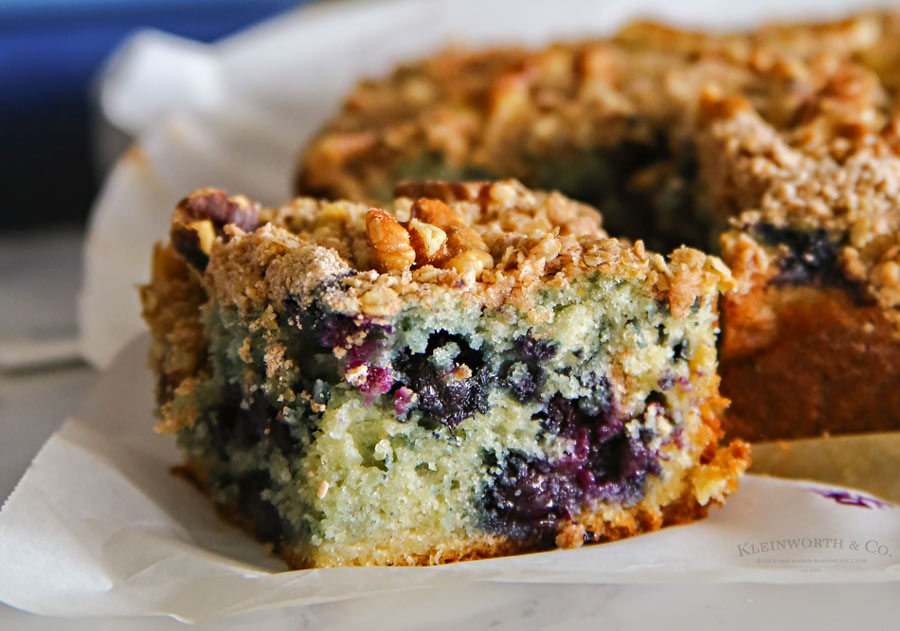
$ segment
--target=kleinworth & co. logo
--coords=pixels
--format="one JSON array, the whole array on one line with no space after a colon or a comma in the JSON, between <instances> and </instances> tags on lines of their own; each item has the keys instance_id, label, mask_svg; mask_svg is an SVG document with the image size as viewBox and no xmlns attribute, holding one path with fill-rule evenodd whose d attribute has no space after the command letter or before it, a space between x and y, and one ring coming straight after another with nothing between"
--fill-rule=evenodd
<instances>
[{"instance_id":1,"label":"kleinworth & co. logo","mask_svg":"<svg viewBox=\"0 0 900 631\"><path fill-rule=\"evenodd\" d=\"M889 546L873 539L862 542L855 540L846 540L842 538L824 537L793 537L752 543L748 542L737 544L738 557L751 556L766 553L787 550L845 550L881 556L893 556Z\"/></svg>"},{"instance_id":2,"label":"kleinworth & co. logo","mask_svg":"<svg viewBox=\"0 0 900 631\"><path fill-rule=\"evenodd\" d=\"M863 566L872 563L882 565L894 556L896 542L889 543L874 537L804 536L773 537L756 541L746 541L735 544L737 557L760 567L792 569L807 572L819 572L825 569L843 569ZM805 489L854 512L860 509L879 512L898 508L894 504L871 496L845 490L812 487Z\"/></svg>"}]
</instances>

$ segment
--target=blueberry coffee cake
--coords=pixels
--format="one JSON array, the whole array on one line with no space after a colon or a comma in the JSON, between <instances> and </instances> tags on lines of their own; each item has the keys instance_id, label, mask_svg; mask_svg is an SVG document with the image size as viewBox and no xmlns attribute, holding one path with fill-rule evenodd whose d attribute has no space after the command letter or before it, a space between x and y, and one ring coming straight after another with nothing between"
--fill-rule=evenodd
<instances>
[{"instance_id":1,"label":"blueberry coffee cake","mask_svg":"<svg viewBox=\"0 0 900 631\"><path fill-rule=\"evenodd\" d=\"M555 190L599 208L610 234L643 240L651 248L666 251L684 244L719 253L734 272L737 288L724 299L720 355L723 393L733 401L725 420L730 433L751 439L813 436L821 433L900 430L900 15L871 13L828 24L764 26L752 32L710 35L645 23L632 24L611 38L540 49L447 50L428 59L401 67L385 79L361 82L332 121L310 144L295 179L299 193L362 200L389 199L394 184L407 178L517 178L530 187Z\"/></svg>"},{"instance_id":2,"label":"blueberry coffee cake","mask_svg":"<svg viewBox=\"0 0 900 631\"><path fill-rule=\"evenodd\" d=\"M175 208L169 243L155 248L151 283L142 288L143 313L153 333L151 361L156 373L160 433L176 433L188 474L229 514L296 568L353 565L426 565L617 539L700 518L731 491L748 463L748 446L739 440L721 447L719 418L725 402L718 392L716 345L718 295L733 286L732 275L719 259L683 246L665 257L605 235L597 212L558 193L531 192L514 180L491 183L408 183L398 188L396 200L378 205L299 198L279 209L263 209L245 198L206 188L190 195Z\"/></svg>"}]
</instances>

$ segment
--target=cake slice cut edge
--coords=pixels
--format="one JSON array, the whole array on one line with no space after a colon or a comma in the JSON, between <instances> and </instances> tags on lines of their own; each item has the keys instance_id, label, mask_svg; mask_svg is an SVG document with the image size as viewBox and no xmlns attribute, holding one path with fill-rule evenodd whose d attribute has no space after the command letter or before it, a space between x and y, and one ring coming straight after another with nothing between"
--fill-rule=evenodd
<instances>
[{"instance_id":1,"label":"cake slice cut edge","mask_svg":"<svg viewBox=\"0 0 900 631\"><path fill-rule=\"evenodd\" d=\"M176 434L189 474L225 514L268 543L294 568L352 565L428 565L613 540L696 519L734 490L749 461L749 447L739 440L720 447L719 417L727 402L719 395L716 369L717 299L733 282L719 259L682 247L667 258L605 235L597 211L557 194L531 191L514 181L490 183L411 183L399 187L397 200L383 207L300 198L273 210L211 188L193 192L175 210L169 244L156 246L151 282L141 290L144 314L153 335L151 362L157 377L158 432Z\"/></svg>"}]
</instances>

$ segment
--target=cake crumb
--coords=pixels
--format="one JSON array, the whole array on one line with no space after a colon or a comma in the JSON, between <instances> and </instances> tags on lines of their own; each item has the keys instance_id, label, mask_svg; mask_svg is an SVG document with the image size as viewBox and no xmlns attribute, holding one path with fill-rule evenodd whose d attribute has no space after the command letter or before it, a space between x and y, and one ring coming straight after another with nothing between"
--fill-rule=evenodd
<instances>
[{"instance_id":1,"label":"cake crumb","mask_svg":"<svg viewBox=\"0 0 900 631\"><path fill-rule=\"evenodd\" d=\"M562 529L557 535L555 541L558 548L569 549L578 548L584 545L585 535L586 531L583 525L575 522L571 522Z\"/></svg>"}]
</instances>

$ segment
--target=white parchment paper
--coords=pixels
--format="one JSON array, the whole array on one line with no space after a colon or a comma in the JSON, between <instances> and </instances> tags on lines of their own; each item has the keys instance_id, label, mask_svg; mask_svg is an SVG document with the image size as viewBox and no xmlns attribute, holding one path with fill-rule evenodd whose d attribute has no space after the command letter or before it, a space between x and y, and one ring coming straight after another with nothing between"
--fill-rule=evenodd
<instances>
[{"instance_id":1,"label":"white parchment paper","mask_svg":"<svg viewBox=\"0 0 900 631\"><path fill-rule=\"evenodd\" d=\"M358 78L384 75L399 61L414 59L453 43L477 45L508 43L538 44L555 39L573 39L608 34L630 19L651 17L696 28L747 28L764 20L832 18L894 0L757 0L753 2L722 2L718 0L490 0L370 0L366 2L320 2L209 47L154 32L141 33L125 44L108 66L99 87L100 112L111 127L139 140L114 167L94 207L85 254L84 282L79 305L80 344L83 355L95 365L105 366L121 346L142 329L135 285L147 281L151 244L165 235L174 203L197 187L216 186L277 206L291 197L290 177L305 143L334 111Z\"/></svg>"},{"instance_id":2,"label":"white parchment paper","mask_svg":"<svg viewBox=\"0 0 900 631\"><path fill-rule=\"evenodd\" d=\"M267 607L332 601L382 593L480 581L531 583L782 582L900 581L900 508L860 492L826 485L749 476L723 509L713 509L708 520L612 544L432 568L357 568L290 572L245 535L218 519L206 498L168 470L180 461L172 438L152 434L152 380L145 366L146 339L133 342L114 361L117 351L142 328L135 285L147 281L150 245L165 234L172 207L188 190L217 185L276 205L290 196L289 177L304 142L327 117L359 76L384 74L396 62L435 50L449 43L542 42L549 39L604 34L633 17L650 15L696 26L740 26L777 17L832 17L859 3L839 0L763 1L748 3L639 1L543 0L399 0L314 6L210 47L149 33L138 35L112 62L100 87L100 107L113 127L139 139L112 171L94 209L85 255L85 277L79 308L82 352L93 363L109 367L85 405L47 443L0 513L0 601L34 612L65 616L166 615L196 621Z\"/></svg>"},{"instance_id":3,"label":"white parchment paper","mask_svg":"<svg viewBox=\"0 0 900 631\"><path fill-rule=\"evenodd\" d=\"M169 469L180 462L173 438L152 433L152 379L145 361L147 342L143 337L128 346L108 368L81 412L71 417L44 447L0 513L0 601L37 613L68 616L125 615L170 615L186 620L202 620L267 607L319 603L390 592L477 581L526 583L803 582L900 581L900 507L860 492L821 484L748 476L723 508L714 508L707 520L609 544L429 568L354 568L290 571L239 530L219 520L207 499Z\"/></svg>"}]
</instances>

